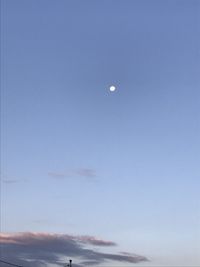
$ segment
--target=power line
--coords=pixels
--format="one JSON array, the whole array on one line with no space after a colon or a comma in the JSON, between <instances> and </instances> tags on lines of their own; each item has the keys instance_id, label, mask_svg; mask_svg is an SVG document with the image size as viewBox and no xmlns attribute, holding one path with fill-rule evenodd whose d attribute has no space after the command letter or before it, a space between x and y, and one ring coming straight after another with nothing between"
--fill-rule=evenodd
<instances>
[{"instance_id":1,"label":"power line","mask_svg":"<svg viewBox=\"0 0 200 267\"><path fill-rule=\"evenodd\" d=\"M20 267L26 267L24 266L15 264L5 261L4 261L0 259L0 262L7 264L11 266ZM124 265L97 265L100 267L124 267ZM151 266L149 264L149 267L166 267L168 266L160 266L156 265L156 266L151 265ZM174 266L173 264L173 267L181 267L180 265L178 266ZM70 265L71 264L66 264L68 265L64 265L69 267ZM185 266L188 267L197 267L195 266ZM137 265L135 265L135 267L140 267ZM72 262L73 261L69 262L72 263ZM146 266L148 267L148 265Z\"/></svg>"},{"instance_id":2,"label":"power line","mask_svg":"<svg viewBox=\"0 0 200 267\"><path fill-rule=\"evenodd\" d=\"M19 267L23 267L23 266L11 263L12 262L8 262L0 259L0 262L4 263L11 266ZM72 267L72 260L69 260L69 264L65 265L67 267Z\"/></svg>"},{"instance_id":3,"label":"power line","mask_svg":"<svg viewBox=\"0 0 200 267\"><path fill-rule=\"evenodd\" d=\"M19 267L23 267L24 266L14 264L6 261L0 260L0 262L7 264L11 266Z\"/></svg>"}]
</instances>

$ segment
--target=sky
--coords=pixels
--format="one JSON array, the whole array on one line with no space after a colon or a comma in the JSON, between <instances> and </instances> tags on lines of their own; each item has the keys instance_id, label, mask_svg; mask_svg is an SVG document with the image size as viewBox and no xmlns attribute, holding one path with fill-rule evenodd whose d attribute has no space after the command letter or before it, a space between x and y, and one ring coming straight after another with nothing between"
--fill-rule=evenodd
<instances>
[{"instance_id":1,"label":"sky","mask_svg":"<svg viewBox=\"0 0 200 267\"><path fill-rule=\"evenodd\" d=\"M92 266L171 266L200 266L200 198L200 89L200 1L196 0L97 0L17 0L1 0L1 7L1 210L1 260L7 261L27 267L61 266L71 258L75 267ZM113 85L117 88L113 93L108 90Z\"/></svg>"}]
</instances>

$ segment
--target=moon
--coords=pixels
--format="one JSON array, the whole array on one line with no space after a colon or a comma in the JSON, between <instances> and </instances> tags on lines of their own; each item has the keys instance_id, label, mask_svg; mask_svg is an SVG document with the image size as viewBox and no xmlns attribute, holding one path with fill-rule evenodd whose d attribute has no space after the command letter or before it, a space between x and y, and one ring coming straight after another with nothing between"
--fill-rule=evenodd
<instances>
[{"instance_id":1,"label":"moon","mask_svg":"<svg viewBox=\"0 0 200 267\"><path fill-rule=\"evenodd\" d=\"M113 92L116 90L116 87L112 85L112 87L111 85L109 89L112 93Z\"/></svg>"}]
</instances>

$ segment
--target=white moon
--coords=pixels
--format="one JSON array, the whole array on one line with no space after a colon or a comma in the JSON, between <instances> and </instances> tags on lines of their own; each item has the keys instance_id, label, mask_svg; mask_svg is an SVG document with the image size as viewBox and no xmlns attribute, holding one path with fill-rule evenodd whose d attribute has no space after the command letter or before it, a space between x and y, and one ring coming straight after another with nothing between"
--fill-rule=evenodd
<instances>
[{"instance_id":1,"label":"white moon","mask_svg":"<svg viewBox=\"0 0 200 267\"><path fill-rule=\"evenodd\" d=\"M116 88L115 86L110 86L110 88L109 88L111 92L113 92L117 89Z\"/></svg>"}]
</instances>

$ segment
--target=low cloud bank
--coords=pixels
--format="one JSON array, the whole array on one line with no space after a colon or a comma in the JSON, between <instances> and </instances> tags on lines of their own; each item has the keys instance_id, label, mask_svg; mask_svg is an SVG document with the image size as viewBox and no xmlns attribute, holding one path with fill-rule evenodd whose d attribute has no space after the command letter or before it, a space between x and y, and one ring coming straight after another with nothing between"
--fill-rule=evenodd
<instances>
[{"instance_id":1,"label":"low cloud bank","mask_svg":"<svg viewBox=\"0 0 200 267\"><path fill-rule=\"evenodd\" d=\"M91 266L101 264L105 262L111 261L127 263L136 263L148 261L147 257L128 253L104 253L96 250L97 247L113 247L117 245L116 243L90 236L75 236L63 234L35 233L19 233L15 234L0 234L1 259L26 267L44 267L49 265L47 264L55 264L58 266L63 266L63 259L67 259L72 258L74 263L72 267L85 266L89 265ZM8 265L1 263L1 267L7 267Z\"/></svg>"}]
</instances>

